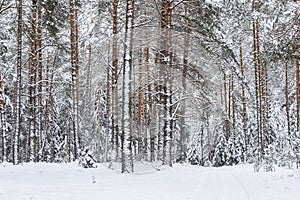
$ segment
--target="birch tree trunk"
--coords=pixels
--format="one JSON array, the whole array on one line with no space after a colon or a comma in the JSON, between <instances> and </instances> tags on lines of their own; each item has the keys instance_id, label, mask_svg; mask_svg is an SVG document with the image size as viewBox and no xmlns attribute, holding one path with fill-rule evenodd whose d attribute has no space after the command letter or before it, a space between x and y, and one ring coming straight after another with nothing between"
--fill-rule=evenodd
<instances>
[{"instance_id":1,"label":"birch tree trunk","mask_svg":"<svg viewBox=\"0 0 300 200\"><path fill-rule=\"evenodd\" d=\"M129 37L130 35L129 48L129 60L128 58L129 71L128 76L129 74L129 81L128 86L129 90L128 99L128 105L129 125L129 143L128 147L130 152L130 161L131 171L134 172L134 154L133 149L134 147L133 142L135 129L134 122L134 114L135 110L133 107L132 109L133 89L132 83L133 79L133 73L134 69L133 64L133 45L134 37L133 39L134 34L134 30L135 10L135 0L131 0L131 15L130 28L130 32Z\"/></svg>"},{"instance_id":2,"label":"birch tree trunk","mask_svg":"<svg viewBox=\"0 0 300 200\"><path fill-rule=\"evenodd\" d=\"M19 152L20 140L19 142L21 131L21 94L22 82L21 84L22 78L22 41L23 21L22 17L23 13L22 10L23 2L22 0L18 0L17 8L18 12L18 18L17 25L18 23L17 32L17 73L16 88L15 93L16 91L15 98L15 128L14 137L13 142L14 140L13 149L13 164L19 164L20 159L19 158Z\"/></svg>"},{"instance_id":3,"label":"birch tree trunk","mask_svg":"<svg viewBox=\"0 0 300 200\"><path fill-rule=\"evenodd\" d=\"M3 87L3 76L0 72L0 118L1 128L2 136L1 134L2 148L2 162L6 162L7 160L7 128L5 107L5 97Z\"/></svg>"},{"instance_id":4,"label":"birch tree trunk","mask_svg":"<svg viewBox=\"0 0 300 200\"><path fill-rule=\"evenodd\" d=\"M122 114L121 119L122 123L121 132L121 161L122 165L121 170L122 173L129 172L128 166L128 156L125 149L130 148L131 141L129 141L129 145L127 145L127 142L130 138L131 133L130 128L131 125L129 124L130 120L130 112L129 108L131 92L130 90L131 84L131 68L130 64L132 59L130 54L131 48L131 35L132 27L131 29L133 18L134 0L126 0L126 15L125 26L124 47L123 66L122 87ZM132 168L133 167L133 163L131 163Z\"/></svg>"}]
</instances>

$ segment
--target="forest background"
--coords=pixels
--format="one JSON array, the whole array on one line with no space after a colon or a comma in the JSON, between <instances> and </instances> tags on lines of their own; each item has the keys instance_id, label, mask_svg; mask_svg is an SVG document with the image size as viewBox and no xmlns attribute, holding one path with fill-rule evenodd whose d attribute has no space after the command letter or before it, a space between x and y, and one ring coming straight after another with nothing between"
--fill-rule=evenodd
<instances>
[{"instance_id":1,"label":"forest background","mask_svg":"<svg viewBox=\"0 0 300 200\"><path fill-rule=\"evenodd\" d=\"M220 1L190 0L110 0L101 1L91 0L20 0L14 1L0 0L0 117L0 161L18 164L24 162L69 162L75 160L88 160L92 158L98 162L122 163L122 172L133 172L135 163L143 161L160 162L171 167L174 162L185 162L206 166L219 166L243 163L261 163L271 170L273 164L292 167L300 161L300 65L299 2L295 0L278 1L274 0L224 0Z\"/></svg>"}]
</instances>

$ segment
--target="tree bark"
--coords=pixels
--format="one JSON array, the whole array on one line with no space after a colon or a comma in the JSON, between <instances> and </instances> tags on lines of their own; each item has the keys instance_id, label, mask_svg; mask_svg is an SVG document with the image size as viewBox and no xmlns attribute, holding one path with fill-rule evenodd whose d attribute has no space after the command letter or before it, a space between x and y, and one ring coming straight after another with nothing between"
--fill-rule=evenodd
<instances>
[{"instance_id":1,"label":"tree bark","mask_svg":"<svg viewBox=\"0 0 300 200\"><path fill-rule=\"evenodd\" d=\"M261 115L260 106L260 82L260 72L258 60L258 48L257 44L258 40L257 36L258 28L258 19L255 19L253 22L253 59L254 63L255 83L255 89L256 115L257 130L258 142L258 146L261 147L262 143L261 138L262 140L261 133L261 120L260 113ZM252 10L253 12L257 10L257 4L255 0L253 0L252 5ZM263 149L260 149L260 153L261 151ZM257 158L260 159L260 158L261 157Z\"/></svg>"},{"instance_id":2,"label":"tree bark","mask_svg":"<svg viewBox=\"0 0 300 200\"><path fill-rule=\"evenodd\" d=\"M286 113L287 121L288 135L290 136L291 131L290 130L290 120L289 105L289 88L288 83L289 85L288 79L289 81L288 74L288 64L286 61L285 66L285 89L286 105Z\"/></svg>"},{"instance_id":3,"label":"tree bark","mask_svg":"<svg viewBox=\"0 0 300 200\"><path fill-rule=\"evenodd\" d=\"M234 92L235 88L234 79L234 74L232 71L231 80L231 87L232 89L231 93L232 107L232 131L234 137L235 135L236 123L235 108L235 99Z\"/></svg>"},{"instance_id":4,"label":"tree bark","mask_svg":"<svg viewBox=\"0 0 300 200\"><path fill-rule=\"evenodd\" d=\"M296 97L297 111L296 115L297 121L297 131L299 131L300 129L300 63L299 58L296 58ZM298 20L296 23L296 25L298 28L296 36L296 40L298 43L298 52L300 52L300 44L299 46L300 38L300 32L299 30L300 24ZM299 12L297 9L295 12L295 19L298 19L299 17ZM294 0L295 3L299 2L297 1L299 0Z\"/></svg>"},{"instance_id":5,"label":"tree bark","mask_svg":"<svg viewBox=\"0 0 300 200\"><path fill-rule=\"evenodd\" d=\"M135 0L131 0L131 13L130 32L129 37L130 35L129 48L129 58L128 62L129 68L129 81L128 86L129 90L128 99L128 105L129 125L129 144L128 146L130 154L130 163L131 171L134 172L134 154L133 150L134 146L133 144L135 129L134 122L135 118L133 117L134 115L134 108L132 108L133 91L133 87L132 83L133 79L133 70L134 72L133 63L133 43L134 37L133 39L134 33L134 29L135 9Z\"/></svg>"},{"instance_id":6,"label":"tree bark","mask_svg":"<svg viewBox=\"0 0 300 200\"><path fill-rule=\"evenodd\" d=\"M69 0L70 12L70 26L71 32L70 30L71 50L71 88L72 110L72 131L74 142L73 147L74 145L74 157L75 161L78 157L79 147L79 135L78 114L79 116L78 109L78 78L79 70L78 49L78 29L77 12L77 8L75 8L75 4L74 0Z\"/></svg>"},{"instance_id":7,"label":"tree bark","mask_svg":"<svg viewBox=\"0 0 300 200\"><path fill-rule=\"evenodd\" d=\"M37 146L36 123L36 113L37 115L36 108L36 82L37 60L37 7L37 0L32 0L31 21L31 30L30 41L31 39L30 45L31 51L29 60L28 73L28 125L27 148L27 161L32 161L36 162L37 160Z\"/></svg>"},{"instance_id":8,"label":"tree bark","mask_svg":"<svg viewBox=\"0 0 300 200\"><path fill-rule=\"evenodd\" d=\"M241 74L243 79L242 88L242 102L243 106L242 110L243 122L243 131L245 142L246 148L248 144L249 144L247 132L247 120L248 122L247 115L247 105L245 93L245 82L244 84L245 77L245 73L243 61L243 48L242 39L240 39L240 66Z\"/></svg>"},{"instance_id":9,"label":"tree bark","mask_svg":"<svg viewBox=\"0 0 300 200\"><path fill-rule=\"evenodd\" d=\"M1 134L2 146L2 162L6 162L7 160L7 128L5 107L5 97L3 87L3 76L0 72L0 119L2 135Z\"/></svg>"},{"instance_id":10,"label":"tree bark","mask_svg":"<svg viewBox=\"0 0 300 200\"><path fill-rule=\"evenodd\" d=\"M172 167L172 148L173 126L173 121L172 98L172 80L171 76L172 60L172 34L170 29L172 24L172 1L166 0L161 1L161 32L162 34L160 38L161 45L160 50L160 75L161 87L162 87L160 92L163 97L163 106L164 110L163 117L164 121L163 136L163 164L168 164Z\"/></svg>"},{"instance_id":11,"label":"tree bark","mask_svg":"<svg viewBox=\"0 0 300 200\"><path fill-rule=\"evenodd\" d=\"M128 156L126 152L127 147L131 152L130 146L131 142L130 137L132 131L129 124L130 118L131 113L129 108L131 92L130 89L131 85L131 78L130 74L131 74L130 64L132 59L130 54L131 48L131 33L132 29L131 29L133 18L134 0L126 0L126 12L125 27L124 46L123 65L122 88L122 101L121 132L121 161L122 165L121 170L122 173L129 172L127 164ZM129 146L126 145L129 138ZM133 165L133 163L130 164Z\"/></svg>"},{"instance_id":12,"label":"tree bark","mask_svg":"<svg viewBox=\"0 0 300 200\"><path fill-rule=\"evenodd\" d=\"M16 106L15 111L15 130L14 135L13 154L13 164L19 164L20 159L19 158L19 152L20 140L19 142L21 131L21 102L22 74L22 39L23 23L22 14L23 16L22 8L23 2L22 0L18 0L17 11L18 9L18 18L17 25L18 23L17 32L17 73L16 88L15 93L16 91L15 98L16 98L15 103Z\"/></svg>"},{"instance_id":13,"label":"tree bark","mask_svg":"<svg viewBox=\"0 0 300 200\"><path fill-rule=\"evenodd\" d=\"M47 153L44 148L43 144L45 144L45 138L46 138L44 134L45 132L43 129L43 107L42 103L44 98L43 97L43 70L42 49L42 26L41 28L42 22L42 0L38 0L37 11L37 36L36 34L37 40L36 48L37 54L37 78L38 84L37 82L38 89L38 93L37 98L38 96L37 111L37 127L38 125L37 132L37 137L39 138L38 143L38 151L42 150L42 154L37 156L37 161L38 161L44 158Z\"/></svg>"},{"instance_id":14,"label":"tree bark","mask_svg":"<svg viewBox=\"0 0 300 200\"><path fill-rule=\"evenodd\" d=\"M143 69L142 56L143 54L141 46L139 49L139 60L138 64L139 66L138 87L138 160L141 161L143 156L143 135L142 133L143 125L144 105L143 91L142 78Z\"/></svg>"},{"instance_id":15,"label":"tree bark","mask_svg":"<svg viewBox=\"0 0 300 200\"><path fill-rule=\"evenodd\" d=\"M113 145L113 135L112 135L110 134L112 119L111 113L112 113L111 107L112 103L111 88L111 75L112 75L110 67L110 42L108 45L108 53L107 51L108 62L106 70L106 117L106 128L105 145L104 162L110 161L112 160L108 160L108 144L109 136L111 135L111 145Z\"/></svg>"},{"instance_id":16,"label":"tree bark","mask_svg":"<svg viewBox=\"0 0 300 200\"><path fill-rule=\"evenodd\" d=\"M232 126L231 122L232 123L231 119L232 101L232 75L228 75L228 111L227 115L228 123L228 131L227 135L228 134L226 139L228 140L230 137L232 133Z\"/></svg>"},{"instance_id":17,"label":"tree bark","mask_svg":"<svg viewBox=\"0 0 300 200\"><path fill-rule=\"evenodd\" d=\"M229 109L228 103L230 100L228 99L227 84L227 77L226 73L224 73L223 80L224 84L223 82L224 88L224 99L225 115L225 135L227 140L229 139L230 133L230 123L228 115L229 110L228 107Z\"/></svg>"},{"instance_id":18,"label":"tree bark","mask_svg":"<svg viewBox=\"0 0 300 200\"><path fill-rule=\"evenodd\" d=\"M300 66L299 59L296 59L296 100L297 104L296 108L297 107L296 111L297 113L296 112L297 120L297 131L299 131L300 129ZM300 50L299 51L300 53Z\"/></svg>"},{"instance_id":19,"label":"tree bark","mask_svg":"<svg viewBox=\"0 0 300 200\"><path fill-rule=\"evenodd\" d=\"M187 140L186 131L186 124L185 120L186 116L186 102L185 97L187 94L187 81L188 63L189 43L190 36L190 32L188 28L189 25L191 24L189 19L185 19L184 39L183 63L182 82L182 91L183 89L182 96L181 108L180 125L180 161L182 162L186 162L186 158L187 144L186 145ZM189 7L185 5L185 15L188 16L189 12L188 13Z\"/></svg>"},{"instance_id":20,"label":"tree bark","mask_svg":"<svg viewBox=\"0 0 300 200\"><path fill-rule=\"evenodd\" d=\"M119 73L118 66L118 6L119 0L114 0L113 3L113 34L112 55L112 70L113 74L112 79L112 134L114 138L114 148L113 148L115 152L115 160L117 161L119 157L119 121L118 114L119 116L119 111L118 106L119 108L118 91L118 71Z\"/></svg>"}]
</instances>

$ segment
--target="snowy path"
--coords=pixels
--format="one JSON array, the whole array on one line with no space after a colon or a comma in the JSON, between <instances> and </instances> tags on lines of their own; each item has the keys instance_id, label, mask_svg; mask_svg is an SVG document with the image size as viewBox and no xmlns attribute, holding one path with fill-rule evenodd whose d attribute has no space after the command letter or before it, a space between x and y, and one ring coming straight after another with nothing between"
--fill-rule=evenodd
<instances>
[{"instance_id":1,"label":"snowy path","mask_svg":"<svg viewBox=\"0 0 300 200\"><path fill-rule=\"evenodd\" d=\"M231 167L213 168L207 168L185 165L177 165L173 168L167 168L160 171L153 171L153 173L120 174L115 171L108 170L105 166L100 166L96 169L84 169L79 167L74 164L26 164L22 166L13 166L9 164L0 164L0 200L83 200L102 199L117 200L121 199L128 200L300 200L300 178L296 171L279 168L276 172L272 173L261 172L257 173L253 173L253 167L249 165Z\"/></svg>"}]
</instances>

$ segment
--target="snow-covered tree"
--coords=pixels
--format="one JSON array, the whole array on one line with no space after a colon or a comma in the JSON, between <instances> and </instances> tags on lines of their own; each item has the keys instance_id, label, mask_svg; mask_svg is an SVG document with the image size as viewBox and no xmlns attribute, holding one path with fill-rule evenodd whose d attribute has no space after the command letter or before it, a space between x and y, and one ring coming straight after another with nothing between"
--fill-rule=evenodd
<instances>
[{"instance_id":1,"label":"snow-covered tree","mask_svg":"<svg viewBox=\"0 0 300 200\"><path fill-rule=\"evenodd\" d=\"M228 147L226 139L224 135L220 135L218 139L218 141L217 145L215 149L213 160L213 165L217 167L223 166L226 165L227 155L227 149Z\"/></svg>"}]
</instances>

